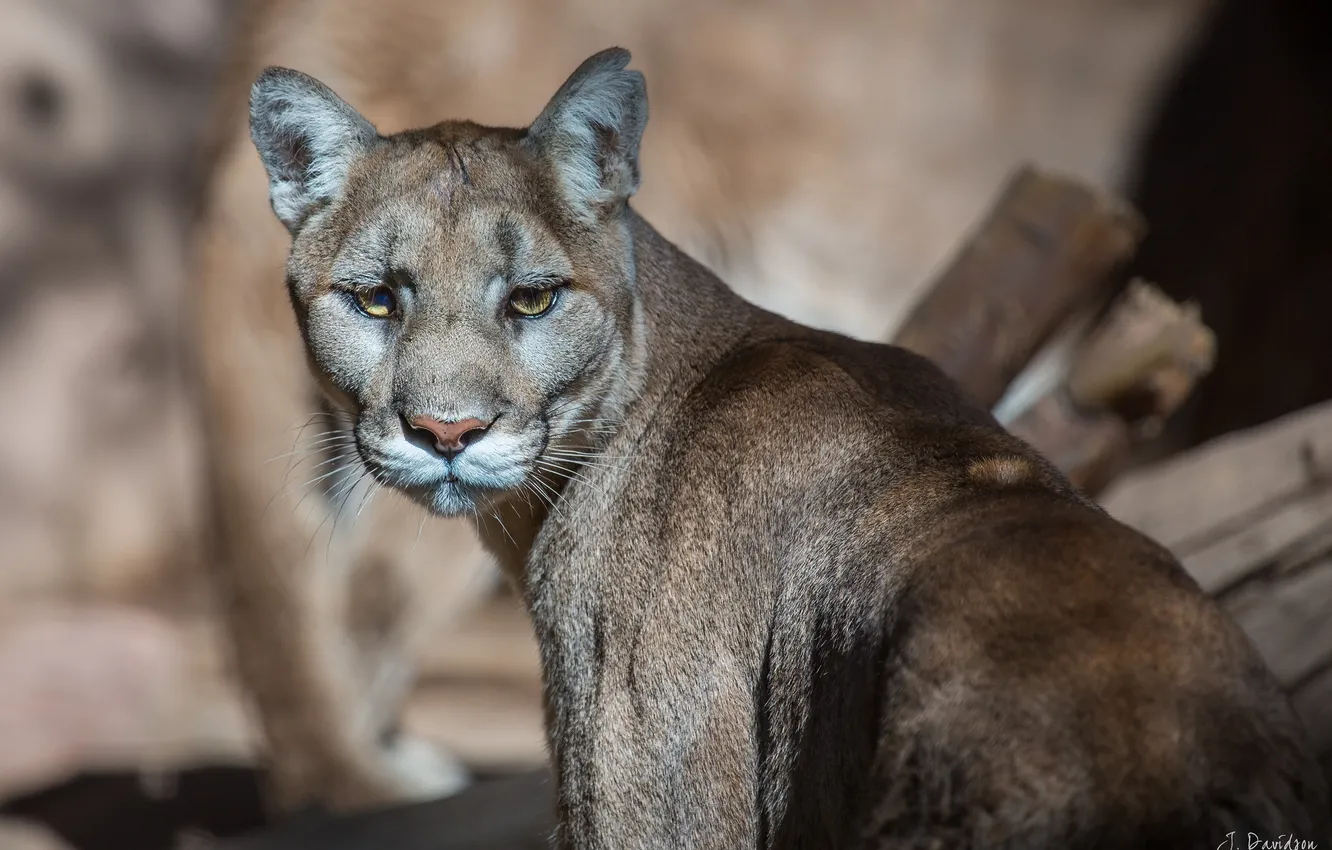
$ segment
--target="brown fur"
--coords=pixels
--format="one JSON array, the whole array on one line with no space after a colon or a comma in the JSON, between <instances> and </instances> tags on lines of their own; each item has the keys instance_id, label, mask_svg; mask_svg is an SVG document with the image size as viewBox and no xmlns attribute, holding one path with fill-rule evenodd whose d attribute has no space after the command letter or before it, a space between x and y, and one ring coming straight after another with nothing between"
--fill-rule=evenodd
<instances>
[{"instance_id":1,"label":"brown fur","mask_svg":"<svg viewBox=\"0 0 1332 850\"><path fill-rule=\"evenodd\" d=\"M508 522L480 525L483 542L522 584L541 648L564 847L1216 847L1233 831L1323 839L1328 835L1327 791L1284 696L1245 638L1162 548L1104 515L1031 448L1006 433L929 363L904 351L803 327L745 302L631 211L645 94L624 53L610 50L584 63L529 130L489 129L458 121L384 138L317 82L289 72L269 71L256 84L251 117L278 211L294 234L288 287L316 372L356 422L357 449L375 477L447 515L477 507ZM407 449L397 420L421 409L435 416L498 412L504 424L450 462ZM503 312L504 293L537 269L558 269L562 307L527 325ZM390 284L404 306L391 321L360 319L346 301L347 276ZM463 464L501 438L522 483L494 488ZM438 175L466 169L447 207L438 203ZM561 416L571 408L610 426L588 430ZM541 464L549 457L579 458L560 475ZM534 504L527 489L535 480L550 489Z\"/></svg>"},{"instance_id":2,"label":"brown fur","mask_svg":"<svg viewBox=\"0 0 1332 850\"><path fill-rule=\"evenodd\" d=\"M980 484L991 484L1001 486L1017 485L1029 480L1034 471L1030 464L1021 458L1011 457L992 457L976 461L968 469L968 473L973 480Z\"/></svg>"},{"instance_id":3,"label":"brown fur","mask_svg":"<svg viewBox=\"0 0 1332 850\"><path fill-rule=\"evenodd\" d=\"M350 723L370 705L382 720L406 687L367 688L372 658L407 672L430 622L447 622L490 586L481 576L486 560L464 522L433 523L415 543L419 514L392 499L376 495L356 522L357 491L331 539L334 507L328 493L303 485L335 457L317 443L343 426L319 417L296 446L311 449L294 470L269 459L293 450L294 430L315 411L317 395L280 284L288 237L266 210L262 172L237 114L256 72L267 63L297 67L330 82L386 131L454 115L500 124L528 118L548 94L548 80L607 39L631 44L652 79L655 118L642 150L649 178L635 202L664 234L719 271L746 298L801 320L860 336L884 335L1015 163L1028 158L1103 183L1117 179L1134 131L1136 113L1207 0L1171 0L1148 7L1122 0L991 0L786 2L762 4L741 0L571 2L555 0L247 0L218 119L209 205L201 229L195 341L201 363L219 576L234 606L224 608L244 685L269 740L279 803L353 805L438 793L439 783L395 769L373 734ZM347 577L386 570L412 600L391 640L367 645L349 638L344 609L356 602ZM363 544L364 528L407 529Z\"/></svg>"}]
</instances>

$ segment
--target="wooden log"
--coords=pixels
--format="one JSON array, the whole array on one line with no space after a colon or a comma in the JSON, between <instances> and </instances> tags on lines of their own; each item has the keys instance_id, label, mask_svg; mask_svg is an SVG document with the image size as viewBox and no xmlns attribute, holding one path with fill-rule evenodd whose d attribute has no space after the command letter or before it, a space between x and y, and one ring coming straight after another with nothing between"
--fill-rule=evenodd
<instances>
[{"instance_id":1,"label":"wooden log","mask_svg":"<svg viewBox=\"0 0 1332 850\"><path fill-rule=\"evenodd\" d=\"M1178 305L1145 281L1134 281L1112 306L1104 320L1085 337L1075 351L1065 381L1035 403L1009 425L1011 431L1036 446L1086 492L1095 495L1122 469L1136 437L1154 435L1187 397L1197 381L1211 369L1215 355L1215 335L1201 322L1196 305Z\"/></svg>"},{"instance_id":2,"label":"wooden log","mask_svg":"<svg viewBox=\"0 0 1332 850\"><path fill-rule=\"evenodd\" d=\"M952 263L925 294L896 335L894 342L932 359L985 406L993 407L1050 337L1074 315L1096 306L1115 285L1114 273L1133 254L1145 228L1131 208L1079 182L1025 167L1014 174L977 230L969 236ZM1196 307L1177 305L1146 283L1135 282L1116 302L1101 323L1076 345L1065 381L1027 408L1010 427L1058 465L1077 485L1094 494L1113 478L1129 455L1134 438L1157 430L1213 365L1214 335L1200 322Z\"/></svg>"},{"instance_id":3,"label":"wooden log","mask_svg":"<svg viewBox=\"0 0 1332 850\"><path fill-rule=\"evenodd\" d=\"M405 729L417 737L440 744L478 770L495 772L535 768L545 764L547 752L542 709L540 659L529 618L519 599L506 588L432 641L421 660L420 674L402 718Z\"/></svg>"},{"instance_id":4,"label":"wooden log","mask_svg":"<svg viewBox=\"0 0 1332 850\"><path fill-rule=\"evenodd\" d=\"M1229 538L1235 547L1260 545L1246 540L1262 522L1294 504L1320 498L1332 474L1332 403L1324 403L1251 430L1228 435L1153 466L1127 475L1109 488L1102 501L1117 516L1190 560L1196 576L1210 592L1220 592L1235 581L1214 574L1216 559L1194 557L1208 551L1216 554L1218 542Z\"/></svg>"},{"instance_id":5,"label":"wooden log","mask_svg":"<svg viewBox=\"0 0 1332 850\"><path fill-rule=\"evenodd\" d=\"M968 238L952 262L914 308L893 339L895 343L932 359L987 407L993 407L1008 386L1072 312L1103 297L1113 285L1112 273L1132 256L1145 230L1137 214L1124 204L1077 181L1025 167L1014 174L977 230Z\"/></svg>"}]
</instances>

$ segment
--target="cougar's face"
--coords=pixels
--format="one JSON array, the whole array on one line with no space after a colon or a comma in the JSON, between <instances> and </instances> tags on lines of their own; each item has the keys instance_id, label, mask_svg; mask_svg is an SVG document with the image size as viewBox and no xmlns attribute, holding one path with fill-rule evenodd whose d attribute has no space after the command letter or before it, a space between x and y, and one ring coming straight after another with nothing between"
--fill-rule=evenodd
<instances>
[{"instance_id":1,"label":"cougar's face","mask_svg":"<svg viewBox=\"0 0 1332 850\"><path fill-rule=\"evenodd\" d=\"M611 48L583 62L527 130L492 129L457 121L386 137L325 85L299 72L270 67L251 88L251 135L268 174L271 207L293 235L287 283L315 373L331 398L354 417L357 452L378 481L398 488L441 515L467 514L515 497L548 501L562 477L569 477L603 426L636 320L627 201L638 186L637 154L648 111L642 74L627 70L628 52Z\"/></svg>"},{"instance_id":2,"label":"cougar's face","mask_svg":"<svg viewBox=\"0 0 1332 850\"><path fill-rule=\"evenodd\" d=\"M534 501L543 498L562 471L571 473L586 436L600 433L601 408L622 350L631 306L627 247L620 231L544 217L534 202L544 191L540 169L504 139L477 136L436 141L387 141L351 169L345 198L310 220L295 242L288 282L315 370L332 398L354 416L356 447L377 480L401 489L439 514L456 515L486 508L493 500L520 494Z\"/></svg>"}]
</instances>

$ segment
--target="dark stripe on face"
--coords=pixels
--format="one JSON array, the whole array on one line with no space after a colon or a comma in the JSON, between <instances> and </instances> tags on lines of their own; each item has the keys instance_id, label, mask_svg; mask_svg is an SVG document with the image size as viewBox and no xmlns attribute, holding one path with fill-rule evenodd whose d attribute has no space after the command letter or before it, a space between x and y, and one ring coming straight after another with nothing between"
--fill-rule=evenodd
<instances>
[{"instance_id":1,"label":"dark stripe on face","mask_svg":"<svg viewBox=\"0 0 1332 850\"><path fill-rule=\"evenodd\" d=\"M461 152L456 144L449 146L449 156L451 161L458 170L461 176L462 184L466 186L471 184L470 176Z\"/></svg>"},{"instance_id":2,"label":"dark stripe on face","mask_svg":"<svg viewBox=\"0 0 1332 850\"><path fill-rule=\"evenodd\" d=\"M523 235L517 224L507 215L502 215L497 223L495 237L497 243L500 248L503 258L504 278L508 281L512 281L519 271L517 267L519 259L519 254L523 246Z\"/></svg>"}]
</instances>

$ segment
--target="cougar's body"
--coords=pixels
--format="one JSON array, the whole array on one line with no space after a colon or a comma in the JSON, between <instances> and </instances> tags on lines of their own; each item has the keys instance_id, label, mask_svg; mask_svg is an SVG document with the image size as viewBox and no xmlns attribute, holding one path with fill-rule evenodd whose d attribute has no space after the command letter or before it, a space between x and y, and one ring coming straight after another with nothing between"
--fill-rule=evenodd
<instances>
[{"instance_id":1,"label":"cougar's body","mask_svg":"<svg viewBox=\"0 0 1332 850\"><path fill-rule=\"evenodd\" d=\"M653 225L748 298L806 323L863 338L883 338L1012 168L1024 160L1110 186L1123 182L1140 115L1213 0L1174 0L1146 5L1115 0L933 0L929 3L857 0L760 3L738 0L241 0L242 22L232 42L211 148L213 159L191 290L191 346L198 358L210 501L208 563L219 579L224 643L237 658L237 683L252 709L274 809L292 810L314 803L345 809L439 796L465 780L449 756L425 745L420 712L404 710L419 664L434 664L424 644L441 639L495 587L489 557L475 541L471 517L422 525L420 508L373 488L348 459L344 417L324 415L280 281L289 240L269 214L263 175L239 116L251 83L265 64L292 65L329 83L386 133L456 115L498 125L529 117L549 95L549 82L605 40L628 42L652 81L653 125L641 154L650 177L633 203ZM467 735L455 716L430 712L433 739L460 743ZM474 763L515 756L480 743L459 751Z\"/></svg>"},{"instance_id":2,"label":"cougar's body","mask_svg":"<svg viewBox=\"0 0 1332 850\"><path fill-rule=\"evenodd\" d=\"M1287 701L1247 640L1161 547L1108 517L927 362L902 350L805 328L746 303L631 210L647 108L643 80L614 49L587 60L526 130L491 129L460 121L386 137L319 82L275 68L258 79L251 102L254 139L268 171L273 209L294 235L287 284L317 379L353 421L357 451L372 476L443 516L477 515L484 543L523 588L541 649L562 848L1005 848L1216 847L1231 834L1328 836L1327 791Z\"/></svg>"},{"instance_id":3,"label":"cougar's body","mask_svg":"<svg viewBox=\"0 0 1332 850\"><path fill-rule=\"evenodd\" d=\"M749 306L639 221L634 229L649 384L604 452L612 466L582 470L536 538L524 577L544 659L564 819L580 847L1210 847L1232 832L1289 833L1316 804L1318 786L1283 696L1243 636L1203 595L1168 553L1093 507L1028 446L1004 432L927 361L899 349L809 330Z\"/></svg>"}]
</instances>

